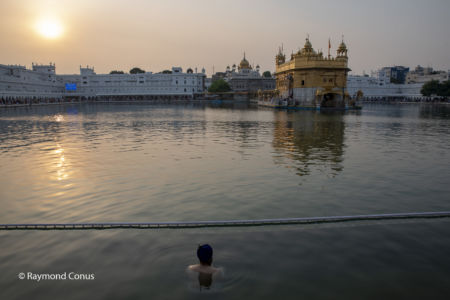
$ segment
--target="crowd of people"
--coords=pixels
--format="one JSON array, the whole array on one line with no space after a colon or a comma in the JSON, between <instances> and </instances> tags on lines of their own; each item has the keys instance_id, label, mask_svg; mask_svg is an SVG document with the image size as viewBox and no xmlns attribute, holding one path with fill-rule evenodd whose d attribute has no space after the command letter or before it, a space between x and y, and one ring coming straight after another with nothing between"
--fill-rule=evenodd
<instances>
[{"instance_id":1,"label":"crowd of people","mask_svg":"<svg viewBox=\"0 0 450 300\"><path fill-rule=\"evenodd\" d=\"M424 97L365 97L361 99L362 102L379 103L450 103L449 99L442 97L428 97L422 96Z\"/></svg>"},{"instance_id":2,"label":"crowd of people","mask_svg":"<svg viewBox=\"0 0 450 300\"><path fill-rule=\"evenodd\" d=\"M19 106L27 105L40 104L61 103L66 102L65 99L61 98L40 98L32 97L34 98L20 97L2 97L0 100L0 104L2 105Z\"/></svg>"},{"instance_id":3,"label":"crowd of people","mask_svg":"<svg viewBox=\"0 0 450 300\"><path fill-rule=\"evenodd\" d=\"M0 106L26 106L50 104L74 103L95 102L120 102L149 101L171 101L184 100L182 101L191 100L210 100L206 98L193 97L188 95L145 95L141 96L114 96L70 97L66 96L62 97L0 97ZM417 97L413 98L391 97L365 97L361 99L362 102L377 103L406 103L410 102L419 103L450 103L449 98L439 97Z\"/></svg>"},{"instance_id":4,"label":"crowd of people","mask_svg":"<svg viewBox=\"0 0 450 300\"><path fill-rule=\"evenodd\" d=\"M144 95L140 96L98 96L86 97L82 96L78 97L72 97L68 96L60 97L0 97L0 106L26 106L48 104L73 103L92 102L99 102L138 101L160 101L183 100L183 101L196 99L200 100L200 98L194 97L190 95Z\"/></svg>"}]
</instances>

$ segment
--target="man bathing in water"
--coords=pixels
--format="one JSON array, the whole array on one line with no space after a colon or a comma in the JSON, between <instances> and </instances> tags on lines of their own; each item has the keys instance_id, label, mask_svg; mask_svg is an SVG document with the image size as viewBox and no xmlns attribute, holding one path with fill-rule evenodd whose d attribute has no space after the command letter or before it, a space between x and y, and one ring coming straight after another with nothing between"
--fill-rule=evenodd
<instances>
[{"instance_id":1,"label":"man bathing in water","mask_svg":"<svg viewBox=\"0 0 450 300\"><path fill-rule=\"evenodd\" d=\"M213 280L223 275L223 272L221 268L217 268L212 266L213 254L213 250L211 246L207 244L199 245L197 252L197 256L200 263L195 265L190 265L187 269L188 273L191 277L195 277L195 275L198 275L198 282L200 286L200 289L204 288L209 289L212 284Z\"/></svg>"}]
</instances>

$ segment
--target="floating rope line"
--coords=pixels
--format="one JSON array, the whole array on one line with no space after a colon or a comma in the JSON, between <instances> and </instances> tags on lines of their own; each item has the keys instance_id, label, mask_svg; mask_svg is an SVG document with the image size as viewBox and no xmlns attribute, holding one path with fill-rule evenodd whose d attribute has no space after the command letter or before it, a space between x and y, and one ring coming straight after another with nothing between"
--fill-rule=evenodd
<instances>
[{"instance_id":1,"label":"floating rope line","mask_svg":"<svg viewBox=\"0 0 450 300\"><path fill-rule=\"evenodd\" d=\"M76 230L99 229L140 229L179 228L193 228L216 227L232 227L255 226L281 225L300 224L338 223L339 222L362 221L387 220L408 219L450 218L450 210L443 212L425 212L407 213L377 214L344 216L313 217L293 218L269 219L247 220L200 221L174 222L147 222L125 223L121 222L113 223L54 223L0 224L0 230Z\"/></svg>"}]
</instances>

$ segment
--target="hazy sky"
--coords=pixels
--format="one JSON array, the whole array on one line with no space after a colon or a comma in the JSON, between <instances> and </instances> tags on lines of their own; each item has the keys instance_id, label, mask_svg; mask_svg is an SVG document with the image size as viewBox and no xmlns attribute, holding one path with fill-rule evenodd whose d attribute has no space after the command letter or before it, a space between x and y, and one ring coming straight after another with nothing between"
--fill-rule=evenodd
<instances>
[{"instance_id":1,"label":"hazy sky","mask_svg":"<svg viewBox=\"0 0 450 300\"><path fill-rule=\"evenodd\" d=\"M383 66L400 65L414 67L418 64L446 70L450 69L450 0L371 0L271 1L235 0L175 0L62 0L56 1L0 0L0 64L20 64L30 67L32 62L42 63L55 62L57 73L79 73L79 65L94 66L97 73L106 73L112 70L128 71L135 66L155 72L175 66L205 68L210 75L214 66L216 71L222 71L229 65L240 63L244 50L251 65L259 64L262 70L274 70L274 58L279 45L283 44L287 55L303 46L307 33L314 47L326 53L330 37L332 42L332 51L334 55L343 33L349 50L349 64L354 74L369 72ZM61 23L64 31L59 38L47 39L35 31L36 23L40 20L55 20Z\"/></svg>"}]
</instances>

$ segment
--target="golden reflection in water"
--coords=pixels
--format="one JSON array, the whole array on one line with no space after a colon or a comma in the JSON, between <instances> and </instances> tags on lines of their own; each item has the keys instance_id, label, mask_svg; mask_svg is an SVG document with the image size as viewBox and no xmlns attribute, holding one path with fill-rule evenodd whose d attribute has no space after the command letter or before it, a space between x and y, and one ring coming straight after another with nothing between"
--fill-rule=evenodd
<instances>
[{"instance_id":1,"label":"golden reflection in water","mask_svg":"<svg viewBox=\"0 0 450 300\"><path fill-rule=\"evenodd\" d=\"M335 176L343 169L342 164L344 148L344 124L343 115L339 113L299 112L289 112L279 111L275 113L275 122L273 146L278 155L275 158L275 163L291 168L295 168L298 175L301 176L310 174L312 168L327 173L327 175Z\"/></svg>"},{"instance_id":2,"label":"golden reflection in water","mask_svg":"<svg viewBox=\"0 0 450 300\"><path fill-rule=\"evenodd\" d=\"M60 114L58 114L54 116L54 120L57 122L61 122L64 121L64 116Z\"/></svg>"},{"instance_id":3,"label":"golden reflection in water","mask_svg":"<svg viewBox=\"0 0 450 300\"><path fill-rule=\"evenodd\" d=\"M68 165L66 161L64 153L64 149L58 144L57 149L53 151L54 156L52 166L54 166L56 172L52 174L56 174L56 178L52 178L60 181L68 179L69 175L68 170Z\"/></svg>"}]
</instances>

